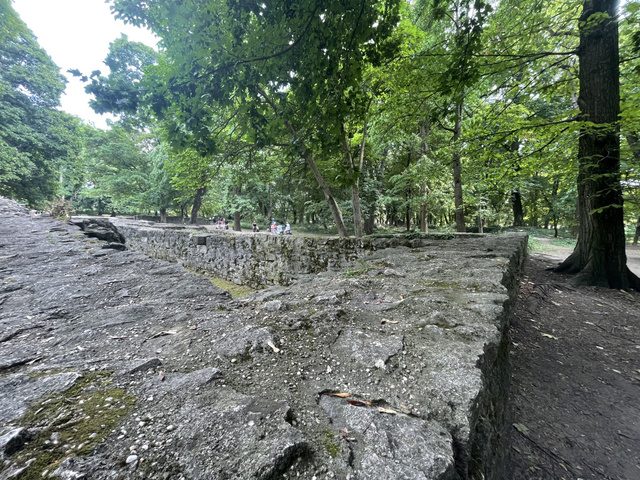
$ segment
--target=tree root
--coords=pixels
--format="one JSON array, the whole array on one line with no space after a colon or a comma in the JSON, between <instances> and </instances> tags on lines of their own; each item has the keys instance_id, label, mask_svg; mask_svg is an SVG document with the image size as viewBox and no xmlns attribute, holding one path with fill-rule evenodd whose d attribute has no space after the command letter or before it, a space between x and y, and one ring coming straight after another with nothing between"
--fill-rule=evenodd
<instances>
[{"instance_id":1,"label":"tree root","mask_svg":"<svg viewBox=\"0 0 640 480\"><path fill-rule=\"evenodd\" d=\"M608 279L602 275L595 275L590 261L582 268L580 267L578 257L574 252L552 271L556 273L571 274L575 275L569 282L570 285L575 287L584 285L627 290L634 290L640 292L640 279L626 266L622 278L613 279Z\"/></svg>"}]
</instances>

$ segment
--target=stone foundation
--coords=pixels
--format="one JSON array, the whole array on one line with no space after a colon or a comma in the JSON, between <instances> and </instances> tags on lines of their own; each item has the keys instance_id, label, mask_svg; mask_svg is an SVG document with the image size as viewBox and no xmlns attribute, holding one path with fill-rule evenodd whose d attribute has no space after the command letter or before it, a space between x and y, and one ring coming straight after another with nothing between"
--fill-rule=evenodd
<instances>
[{"instance_id":1,"label":"stone foundation","mask_svg":"<svg viewBox=\"0 0 640 480\"><path fill-rule=\"evenodd\" d=\"M509 379L507 330L526 247L526 235L369 239L297 238L168 229L115 220L130 249L120 252L97 238L86 238L75 225L38 217L0 198L0 242L3 258L0 292L0 387L22 393L0 397L0 437L33 438L27 442L6 442L1 476L25 474L33 478L251 479L501 479L505 447L503 429ZM273 285L245 298L233 300L201 275L190 274L176 262L244 283ZM171 264L148 256L174 260Z\"/></svg>"}]
</instances>

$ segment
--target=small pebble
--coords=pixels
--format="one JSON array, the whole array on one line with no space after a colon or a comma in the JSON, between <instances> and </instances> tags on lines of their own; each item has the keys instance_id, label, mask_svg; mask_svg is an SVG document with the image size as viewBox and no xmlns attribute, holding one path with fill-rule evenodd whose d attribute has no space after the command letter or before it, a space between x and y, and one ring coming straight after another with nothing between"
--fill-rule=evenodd
<instances>
[{"instance_id":1,"label":"small pebble","mask_svg":"<svg viewBox=\"0 0 640 480\"><path fill-rule=\"evenodd\" d=\"M129 455L126 460L126 464L130 464L137 461L138 460L138 456L136 455Z\"/></svg>"}]
</instances>

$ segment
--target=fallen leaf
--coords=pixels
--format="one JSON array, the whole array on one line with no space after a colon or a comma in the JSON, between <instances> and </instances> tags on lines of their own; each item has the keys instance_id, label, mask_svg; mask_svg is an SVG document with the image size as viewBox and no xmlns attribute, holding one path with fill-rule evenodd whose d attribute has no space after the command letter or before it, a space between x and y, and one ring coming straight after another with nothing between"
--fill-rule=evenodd
<instances>
[{"instance_id":1,"label":"fallen leaf","mask_svg":"<svg viewBox=\"0 0 640 480\"><path fill-rule=\"evenodd\" d=\"M162 336L169 335L173 335L177 334L177 331L173 330L167 330L156 333L149 338L156 338Z\"/></svg>"},{"instance_id":2,"label":"fallen leaf","mask_svg":"<svg viewBox=\"0 0 640 480\"><path fill-rule=\"evenodd\" d=\"M372 404L371 402L365 401L361 401L357 400L347 399L346 401L350 404L354 405L355 406L371 406Z\"/></svg>"},{"instance_id":3,"label":"fallen leaf","mask_svg":"<svg viewBox=\"0 0 640 480\"><path fill-rule=\"evenodd\" d=\"M326 395L330 396L343 398L350 397L350 394L345 392L341 393L327 393Z\"/></svg>"},{"instance_id":4,"label":"fallen leaf","mask_svg":"<svg viewBox=\"0 0 640 480\"><path fill-rule=\"evenodd\" d=\"M379 301L374 304L378 305L381 304L381 301Z\"/></svg>"},{"instance_id":5,"label":"fallen leaf","mask_svg":"<svg viewBox=\"0 0 640 480\"><path fill-rule=\"evenodd\" d=\"M541 333L542 336L553 339L558 340L559 338L555 336L549 334L543 333Z\"/></svg>"},{"instance_id":6,"label":"fallen leaf","mask_svg":"<svg viewBox=\"0 0 640 480\"><path fill-rule=\"evenodd\" d=\"M196 330L197 327L194 325L193 325L189 327L191 331L192 330Z\"/></svg>"},{"instance_id":7,"label":"fallen leaf","mask_svg":"<svg viewBox=\"0 0 640 480\"><path fill-rule=\"evenodd\" d=\"M159 373L159 377L160 381L164 381L165 380L165 376L164 372L160 371Z\"/></svg>"},{"instance_id":8,"label":"fallen leaf","mask_svg":"<svg viewBox=\"0 0 640 480\"><path fill-rule=\"evenodd\" d=\"M393 324L397 324L400 322L398 321L394 321L384 318L381 321L382 324L387 323Z\"/></svg>"},{"instance_id":9,"label":"fallen leaf","mask_svg":"<svg viewBox=\"0 0 640 480\"><path fill-rule=\"evenodd\" d=\"M527 427L525 425L518 423L514 423L513 426L521 433L526 435L529 431Z\"/></svg>"},{"instance_id":10,"label":"fallen leaf","mask_svg":"<svg viewBox=\"0 0 640 480\"><path fill-rule=\"evenodd\" d=\"M280 351L280 349L276 347L273 343L274 342L268 341L267 344L274 352L275 353L279 353Z\"/></svg>"},{"instance_id":11,"label":"fallen leaf","mask_svg":"<svg viewBox=\"0 0 640 480\"><path fill-rule=\"evenodd\" d=\"M399 413L394 410L381 407L378 407L378 411L381 413L383 413L395 415Z\"/></svg>"}]
</instances>

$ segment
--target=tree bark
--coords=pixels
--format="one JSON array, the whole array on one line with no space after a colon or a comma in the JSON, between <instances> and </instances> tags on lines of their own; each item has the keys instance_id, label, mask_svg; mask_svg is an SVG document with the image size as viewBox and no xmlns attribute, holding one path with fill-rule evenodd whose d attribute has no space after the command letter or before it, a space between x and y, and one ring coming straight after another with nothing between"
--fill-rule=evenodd
<instances>
[{"instance_id":1,"label":"tree bark","mask_svg":"<svg viewBox=\"0 0 640 480\"><path fill-rule=\"evenodd\" d=\"M636 162L640 162L640 141L637 134L634 132L627 132L625 135L633 156Z\"/></svg>"},{"instance_id":2,"label":"tree bark","mask_svg":"<svg viewBox=\"0 0 640 480\"><path fill-rule=\"evenodd\" d=\"M241 212L237 210L234 213L234 231L236 231L240 232L241 230ZM235 194L239 197L242 193L242 185L238 185L235 189Z\"/></svg>"},{"instance_id":3,"label":"tree bark","mask_svg":"<svg viewBox=\"0 0 640 480\"><path fill-rule=\"evenodd\" d=\"M344 224L342 214L331 192L329 187L324 178L318 169L312 154L308 150L305 159L322 191L329 206L340 237L347 237L348 233Z\"/></svg>"},{"instance_id":4,"label":"tree bark","mask_svg":"<svg viewBox=\"0 0 640 480\"><path fill-rule=\"evenodd\" d=\"M633 240L633 245L637 245L640 235L640 218L639 216L637 223Z\"/></svg>"},{"instance_id":5,"label":"tree bark","mask_svg":"<svg viewBox=\"0 0 640 480\"><path fill-rule=\"evenodd\" d=\"M197 224L197 220L200 208L201 208L203 198L206 192L206 187L202 188L198 188L196 192L194 198L193 206L191 212L190 220L190 224Z\"/></svg>"},{"instance_id":6,"label":"tree bark","mask_svg":"<svg viewBox=\"0 0 640 480\"><path fill-rule=\"evenodd\" d=\"M428 218L429 188L425 179L420 185L420 189L422 201L420 208L420 228L421 232L428 233ZM422 140L421 149L422 156L425 156L429 154L430 148L428 141L428 136L430 132L430 125L421 121L419 124L420 132L420 136Z\"/></svg>"},{"instance_id":7,"label":"tree bark","mask_svg":"<svg viewBox=\"0 0 640 480\"><path fill-rule=\"evenodd\" d=\"M460 151L458 145L455 145L452 161L454 188L455 217L456 229L457 232L466 232L466 228L464 212L464 207L462 185L462 171ZM458 103L456 106L456 115L453 139L454 144L460 139L461 135L462 103Z\"/></svg>"},{"instance_id":8,"label":"tree bark","mask_svg":"<svg viewBox=\"0 0 640 480\"><path fill-rule=\"evenodd\" d=\"M162 223L166 223L167 221L167 208L165 207L161 207L160 212L160 222Z\"/></svg>"},{"instance_id":9,"label":"tree bark","mask_svg":"<svg viewBox=\"0 0 640 480\"><path fill-rule=\"evenodd\" d=\"M561 272L576 273L573 284L586 284L621 289L640 289L640 281L626 266L625 243L620 175L620 149L618 119L620 110L619 77L619 50L616 0L590 0L584 2L580 20L579 71L580 92L578 101L582 120L590 124L582 128L579 142L578 213L580 222L578 241L574 252L555 270ZM595 23L588 20L599 13L608 15Z\"/></svg>"},{"instance_id":10,"label":"tree bark","mask_svg":"<svg viewBox=\"0 0 640 480\"><path fill-rule=\"evenodd\" d=\"M363 138L360 146L359 159L359 165L357 170L350 147L345 124L341 124L345 141L345 150L349 167L349 172L352 177L352 182L351 190L354 227L354 234L356 238L362 238L363 234L362 217L359 187L359 182L364 163L364 157L367 134L367 125L365 120L363 131Z\"/></svg>"},{"instance_id":11,"label":"tree bark","mask_svg":"<svg viewBox=\"0 0 640 480\"><path fill-rule=\"evenodd\" d=\"M421 185L421 197L423 200L420 209L420 230L424 233L428 233L428 190L427 185L424 181Z\"/></svg>"},{"instance_id":12,"label":"tree bark","mask_svg":"<svg viewBox=\"0 0 640 480\"><path fill-rule=\"evenodd\" d=\"M514 216L513 226L516 227L524 226L524 214L522 202L522 198L519 190L514 190L511 194L511 200L513 211L513 218Z\"/></svg>"}]
</instances>

